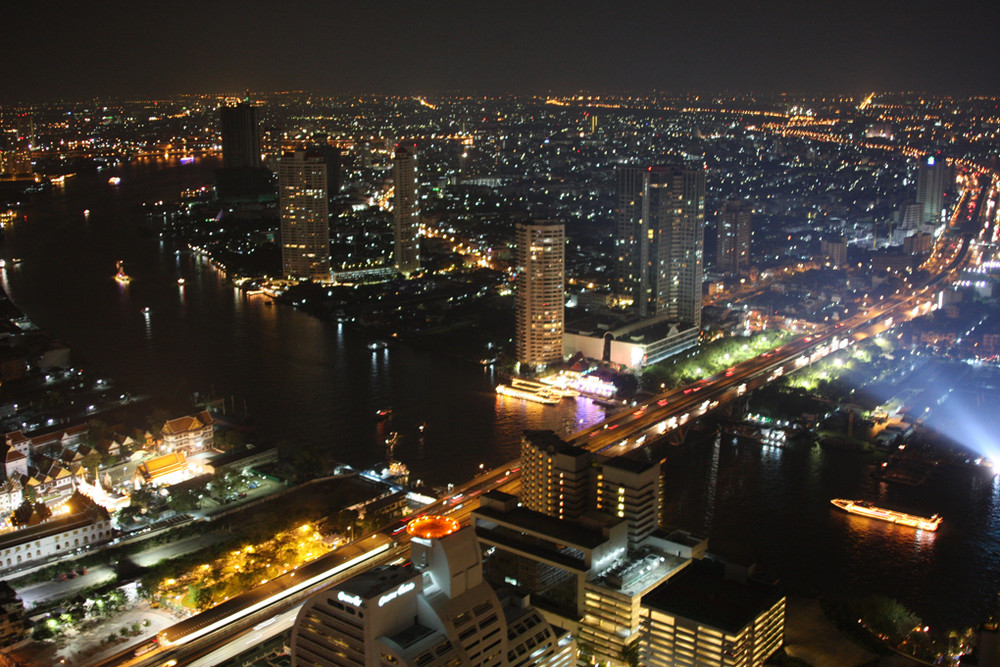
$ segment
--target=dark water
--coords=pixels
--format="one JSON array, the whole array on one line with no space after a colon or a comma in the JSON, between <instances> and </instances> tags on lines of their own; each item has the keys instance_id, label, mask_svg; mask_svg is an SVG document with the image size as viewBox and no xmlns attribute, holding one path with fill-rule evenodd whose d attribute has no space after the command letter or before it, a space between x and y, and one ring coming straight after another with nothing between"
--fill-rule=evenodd
<instances>
[{"instance_id":1,"label":"dark water","mask_svg":"<svg viewBox=\"0 0 1000 667\"><path fill-rule=\"evenodd\" d=\"M493 376L478 365L398 345L376 354L367 349L368 337L336 323L324 322L286 307L267 307L264 297L243 297L209 262L178 244L140 236L135 225L142 220L141 202L174 201L181 189L211 182L215 162L207 161L186 165L151 160L97 175L79 175L26 210L26 218L7 230L3 256L24 261L0 274L0 280L14 302L46 331L71 347L76 362L114 378L136 392L168 397L213 390L217 395L236 396L240 410L245 401L261 439L324 448L337 460L364 466L382 459L384 431L389 427L400 432L396 455L408 464L415 476L436 484L467 479L483 464L489 468L517 457L522 428L550 428L564 433L603 418L603 410L589 401L567 402L555 409L496 396ZM112 280L117 260L122 260L132 282L125 287ZM390 405L394 411L391 424L375 424L375 410ZM118 187L107 183L112 174L122 177ZM427 422L422 439L417 425Z\"/></svg>"},{"instance_id":2,"label":"dark water","mask_svg":"<svg viewBox=\"0 0 1000 667\"><path fill-rule=\"evenodd\" d=\"M245 399L260 438L326 449L336 459L363 466L382 458L380 427L372 418L377 407L393 406L392 428L401 433L397 454L417 476L436 484L467 479L483 464L491 466L516 458L522 428L551 428L563 434L600 419L603 411L587 401L545 407L496 396L491 375L476 365L400 345L372 354L363 334L283 307L267 307L261 297L244 298L208 263L172 244L138 236L139 202L176 199L180 189L210 182L213 162L186 165L152 162L120 168L121 185L110 187L107 174L70 178L64 189L35 203L7 234L2 256L24 258L17 267L0 271L0 281L13 300L40 326L72 348L77 362L114 378L136 391L167 397L209 390ZM666 521L709 536L711 550L759 561L799 593L880 592L902 600L930 624L973 625L982 620L994 600L1000 575L1000 492L994 480L958 470L944 472L923 488L889 487L870 477L879 462L865 454L817 449L785 450L710 440L682 447L671 455L665 473ZM828 504L832 497L867 498L920 513L941 513L946 521L934 535L842 514ZM134 281L121 288L111 277L120 258ZM417 425L427 423L422 439Z\"/></svg>"},{"instance_id":3,"label":"dark water","mask_svg":"<svg viewBox=\"0 0 1000 667\"><path fill-rule=\"evenodd\" d=\"M1000 578L1000 484L995 478L961 469L942 470L927 484L918 488L880 483L872 475L881 462L870 454L818 448L781 449L717 438L678 450L665 467L666 522L710 536L709 549L763 565L793 591L808 595L881 593L900 600L930 624L941 626L975 625L991 611ZM830 498L866 498L884 506L904 508L919 514L940 513L945 518L937 533L924 532L843 513L829 505Z\"/></svg>"}]
</instances>

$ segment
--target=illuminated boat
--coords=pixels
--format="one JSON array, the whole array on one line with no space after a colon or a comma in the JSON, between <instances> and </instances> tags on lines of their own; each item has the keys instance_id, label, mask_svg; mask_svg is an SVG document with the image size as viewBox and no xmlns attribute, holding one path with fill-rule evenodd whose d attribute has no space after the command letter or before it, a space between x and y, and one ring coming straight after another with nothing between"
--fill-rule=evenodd
<instances>
[{"instance_id":1,"label":"illuminated boat","mask_svg":"<svg viewBox=\"0 0 1000 667\"><path fill-rule=\"evenodd\" d=\"M867 501L840 499L832 499L831 504L849 513L863 516L892 523L929 531L936 531L942 520L938 514L928 518L878 507Z\"/></svg>"},{"instance_id":2,"label":"illuminated boat","mask_svg":"<svg viewBox=\"0 0 1000 667\"><path fill-rule=\"evenodd\" d=\"M543 404L548 405L557 405L562 397L554 394L547 388L539 389L520 388L499 384L496 388L497 393L503 395Z\"/></svg>"},{"instance_id":3,"label":"illuminated boat","mask_svg":"<svg viewBox=\"0 0 1000 667\"><path fill-rule=\"evenodd\" d=\"M114 277L116 281L122 284L127 284L131 281L131 277L127 275L124 271L123 264L123 260L119 260L116 265L117 271Z\"/></svg>"}]
</instances>

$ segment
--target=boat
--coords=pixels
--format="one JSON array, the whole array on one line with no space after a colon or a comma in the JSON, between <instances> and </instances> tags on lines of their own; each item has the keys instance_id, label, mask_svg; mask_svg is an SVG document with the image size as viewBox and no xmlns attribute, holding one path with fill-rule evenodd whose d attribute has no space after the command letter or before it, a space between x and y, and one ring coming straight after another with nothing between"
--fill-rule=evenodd
<instances>
[{"instance_id":1,"label":"boat","mask_svg":"<svg viewBox=\"0 0 1000 667\"><path fill-rule=\"evenodd\" d=\"M548 387L538 388L533 388L525 386L510 386L503 384L498 384L496 388L497 393L503 395L521 399L546 405L558 405L562 396L554 394Z\"/></svg>"},{"instance_id":2,"label":"boat","mask_svg":"<svg viewBox=\"0 0 1000 667\"><path fill-rule=\"evenodd\" d=\"M124 271L123 264L123 260L119 260L116 265L117 272L114 277L116 281L122 284L127 284L131 281L131 277L127 275Z\"/></svg>"},{"instance_id":3,"label":"boat","mask_svg":"<svg viewBox=\"0 0 1000 667\"><path fill-rule=\"evenodd\" d=\"M832 499L830 503L846 512L892 523L929 531L936 531L942 520L941 517L936 514L928 518L878 507L868 501L841 499Z\"/></svg>"},{"instance_id":4,"label":"boat","mask_svg":"<svg viewBox=\"0 0 1000 667\"><path fill-rule=\"evenodd\" d=\"M120 177L115 176L108 179L108 183L111 185L115 186L119 185L121 181Z\"/></svg>"},{"instance_id":5,"label":"boat","mask_svg":"<svg viewBox=\"0 0 1000 667\"><path fill-rule=\"evenodd\" d=\"M376 411L375 415L377 420L381 421L388 418L392 415L392 408L381 408Z\"/></svg>"},{"instance_id":6,"label":"boat","mask_svg":"<svg viewBox=\"0 0 1000 667\"><path fill-rule=\"evenodd\" d=\"M372 351L376 351L383 350L387 349L388 344L385 340L377 339L372 341L368 345L368 349Z\"/></svg>"},{"instance_id":7,"label":"boat","mask_svg":"<svg viewBox=\"0 0 1000 667\"><path fill-rule=\"evenodd\" d=\"M185 283L185 279L183 278L178 278L177 280L177 284L183 286Z\"/></svg>"}]
</instances>

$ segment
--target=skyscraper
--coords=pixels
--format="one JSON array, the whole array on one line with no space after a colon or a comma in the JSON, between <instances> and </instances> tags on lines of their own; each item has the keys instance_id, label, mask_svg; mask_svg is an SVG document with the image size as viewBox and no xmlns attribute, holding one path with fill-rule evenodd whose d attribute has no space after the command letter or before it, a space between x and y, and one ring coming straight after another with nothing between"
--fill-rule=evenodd
<instances>
[{"instance_id":1,"label":"skyscraper","mask_svg":"<svg viewBox=\"0 0 1000 667\"><path fill-rule=\"evenodd\" d=\"M644 168L620 167L618 177L618 204L616 208L618 257L619 264L617 290L623 302L631 302L640 317L664 315L690 325L700 326L701 312L704 232L705 175L703 169L672 166L658 166Z\"/></svg>"},{"instance_id":2,"label":"skyscraper","mask_svg":"<svg viewBox=\"0 0 1000 667\"><path fill-rule=\"evenodd\" d=\"M329 280L329 225L326 164L319 154L302 151L284 154L279 164L279 198L281 227L282 273L285 278L314 278L320 280Z\"/></svg>"},{"instance_id":3,"label":"skyscraper","mask_svg":"<svg viewBox=\"0 0 1000 667\"><path fill-rule=\"evenodd\" d=\"M750 247L752 216L752 209L748 202L740 201L730 201L723 207L717 222L717 252L716 267L720 271L738 275L749 268L750 260Z\"/></svg>"},{"instance_id":4,"label":"skyscraper","mask_svg":"<svg viewBox=\"0 0 1000 667\"><path fill-rule=\"evenodd\" d=\"M394 265L399 272L408 277L420 268L419 243L419 213L417 199L417 167L414 149L403 146L397 146L393 166L394 192Z\"/></svg>"},{"instance_id":5,"label":"skyscraper","mask_svg":"<svg viewBox=\"0 0 1000 667\"><path fill-rule=\"evenodd\" d=\"M259 108L246 102L241 102L234 106L220 107L220 124L223 155L223 168L261 167L261 150L259 124Z\"/></svg>"},{"instance_id":6,"label":"skyscraper","mask_svg":"<svg viewBox=\"0 0 1000 667\"><path fill-rule=\"evenodd\" d=\"M562 360L564 324L564 298L565 233L563 224L551 221L531 221L516 224L516 345L518 361L525 366L538 367Z\"/></svg>"},{"instance_id":7,"label":"skyscraper","mask_svg":"<svg viewBox=\"0 0 1000 667\"><path fill-rule=\"evenodd\" d=\"M923 224L937 226L942 221L942 211L946 206L945 198L951 188L952 172L951 167L943 160L939 160L930 155L918 168L916 201L923 206Z\"/></svg>"},{"instance_id":8,"label":"skyscraper","mask_svg":"<svg viewBox=\"0 0 1000 667\"><path fill-rule=\"evenodd\" d=\"M223 153L223 161L222 168L216 170L216 189L219 197L225 199L245 199L254 200L273 191L270 171L262 165L259 120L259 108L246 102L242 102L236 105L220 108L220 130Z\"/></svg>"}]
</instances>

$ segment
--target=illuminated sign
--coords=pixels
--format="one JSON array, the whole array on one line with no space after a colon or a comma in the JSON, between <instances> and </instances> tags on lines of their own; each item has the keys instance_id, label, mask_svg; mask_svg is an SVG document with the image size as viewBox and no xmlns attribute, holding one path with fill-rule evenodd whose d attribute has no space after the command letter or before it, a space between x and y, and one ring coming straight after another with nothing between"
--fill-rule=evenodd
<instances>
[{"instance_id":1,"label":"illuminated sign","mask_svg":"<svg viewBox=\"0 0 1000 667\"><path fill-rule=\"evenodd\" d=\"M349 594L343 591L338 591L337 599L343 602L350 604L354 606L360 606L363 604L363 600L358 596ZM381 606L381 600L380 603Z\"/></svg>"},{"instance_id":2,"label":"illuminated sign","mask_svg":"<svg viewBox=\"0 0 1000 667\"><path fill-rule=\"evenodd\" d=\"M403 595L411 591L415 588L415 582L411 581L402 584L395 590L385 594L379 598L378 605L381 607L397 598L398 596Z\"/></svg>"}]
</instances>

